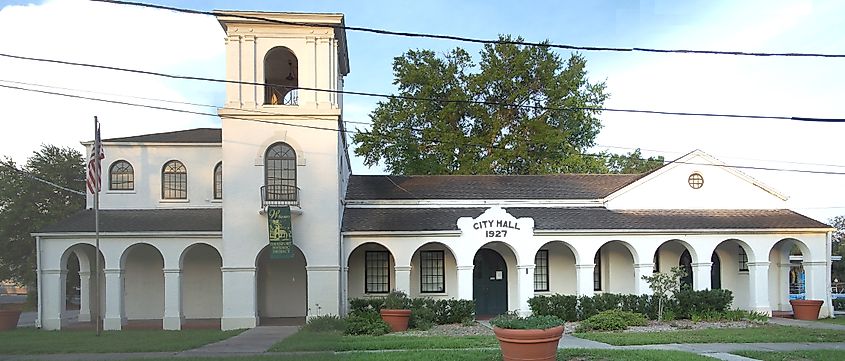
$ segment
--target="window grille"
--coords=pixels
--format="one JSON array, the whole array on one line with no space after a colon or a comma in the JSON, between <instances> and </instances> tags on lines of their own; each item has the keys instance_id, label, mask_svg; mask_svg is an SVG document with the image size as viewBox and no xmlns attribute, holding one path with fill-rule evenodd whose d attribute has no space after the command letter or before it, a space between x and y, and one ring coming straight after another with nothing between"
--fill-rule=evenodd
<instances>
[{"instance_id":1,"label":"window grille","mask_svg":"<svg viewBox=\"0 0 845 361\"><path fill-rule=\"evenodd\" d=\"M124 160L119 160L111 164L109 175L109 190L134 190L134 170L131 164Z\"/></svg>"},{"instance_id":2,"label":"window grille","mask_svg":"<svg viewBox=\"0 0 845 361\"><path fill-rule=\"evenodd\" d=\"M365 293L389 293L389 283L390 279L389 272L389 252L385 251L367 251L365 254Z\"/></svg>"},{"instance_id":3,"label":"window grille","mask_svg":"<svg viewBox=\"0 0 845 361\"><path fill-rule=\"evenodd\" d=\"M420 293L441 293L445 292L445 272L444 251L420 251Z\"/></svg>"},{"instance_id":4,"label":"window grille","mask_svg":"<svg viewBox=\"0 0 845 361\"><path fill-rule=\"evenodd\" d=\"M166 163L162 171L162 199L187 199L187 172L185 166L179 161L173 160Z\"/></svg>"},{"instance_id":5,"label":"window grille","mask_svg":"<svg viewBox=\"0 0 845 361\"><path fill-rule=\"evenodd\" d=\"M265 156L265 201L274 202L296 202L298 194L297 190L296 155L292 147L285 143L280 142L274 144L267 149Z\"/></svg>"},{"instance_id":6,"label":"window grille","mask_svg":"<svg viewBox=\"0 0 845 361\"><path fill-rule=\"evenodd\" d=\"M219 162L214 169L214 190L213 195L214 199L222 199L223 192L222 185L223 180L222 167L222 162Z\"/></svg>"},{"instance_id":7,"label":"window grille","mask_svg":"<svg viewBox=\"0 0 845 361\"><path fill-rule=\"evenodd\" d=\"M594 291L602 291L601 266L601 262L600 251L598 251L595 256L594 261L595 266L594 267L593 279L594 285Z\"/></svg>"},{"instance_id":8,"label":"window grille","mask_svg":"<svg viewBox=\"0 0 845 361\"><path fill-rule=\"evenodd\" d=\"M549 291L549 271L548 254L548 250L539 250L535 256L534 283L534 291Z\"/></svg>"}]
</instances>

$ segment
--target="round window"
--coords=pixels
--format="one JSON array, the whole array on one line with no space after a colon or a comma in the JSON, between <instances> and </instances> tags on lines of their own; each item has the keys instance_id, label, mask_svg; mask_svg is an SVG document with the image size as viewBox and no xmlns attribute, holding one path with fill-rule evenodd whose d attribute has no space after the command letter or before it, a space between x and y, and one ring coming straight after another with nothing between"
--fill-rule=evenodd
<instances>
[{"instance_id":1,"label":"round window","mask_svg":"<svg viewBox=\"0 0 845 361\"><path fill-rule=\"evenodd\" d=\"M690 187L694 189L698 189L702 188L704 182L703 177L701 174L697 173L692 173L688 178L688 183Z\"/></svg>"}]
</instances>

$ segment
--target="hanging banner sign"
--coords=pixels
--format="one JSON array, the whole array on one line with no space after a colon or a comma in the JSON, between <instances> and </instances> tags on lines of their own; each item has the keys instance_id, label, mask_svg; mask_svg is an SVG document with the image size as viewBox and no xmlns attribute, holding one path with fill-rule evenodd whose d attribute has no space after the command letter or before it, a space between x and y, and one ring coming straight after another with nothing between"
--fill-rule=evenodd
<instances>
[{"instance_id":1,"label":"hanging banner sign","mask_svg":"<svg viewBox=\"0 0 845 361\"><path fill-rule=\"evenodd\" d=\"M292 229L291 222L291 214L289 205L282 207L269 207L267 212L268 218L269 240L271 247L270 259L288 259L293 257Z\"/></svg>"}]
</instances>

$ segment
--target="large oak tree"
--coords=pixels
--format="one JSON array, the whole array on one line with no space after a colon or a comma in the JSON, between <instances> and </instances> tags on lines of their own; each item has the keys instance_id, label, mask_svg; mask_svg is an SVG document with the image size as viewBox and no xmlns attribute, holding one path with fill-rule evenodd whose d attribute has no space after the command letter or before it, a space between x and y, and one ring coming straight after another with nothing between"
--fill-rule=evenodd
<instances>
[{"instance_id":1,"label":"large oak tree","mask_svg":"<svg viewBox=\"0 0 845 361\"><path fill-rule=\"evenodd\" d=\"M501 35L501 43L484 45L476 64L467 51L458 47L441 57L429 50L411 50L394 59L393 69L399 93L394 97L379 103L370 116L373 124L371 131L359 131L353 138L356 154L363 157L367 166L383 163L392 174L525 174L627 172L647 170L662 164L662 158L639 159L639 152L613 158L606 154L591 155L585 154L594 143L601 126L598 116L607 96L604 82L590 82L587 77L586 60L577 53L564 60L548 47L516 45L508 42L523 40Z\"/></svg>"}]
</instances>

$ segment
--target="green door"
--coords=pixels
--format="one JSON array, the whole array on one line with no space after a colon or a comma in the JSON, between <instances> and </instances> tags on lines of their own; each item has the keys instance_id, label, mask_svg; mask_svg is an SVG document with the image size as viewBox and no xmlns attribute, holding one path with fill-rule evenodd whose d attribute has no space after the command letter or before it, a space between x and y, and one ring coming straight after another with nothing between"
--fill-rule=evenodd
<instances>
[{"instance_id":1,"label":"green door","mask_svg":"<svg viewBox=\"0 0 845 361\"><path fill-rule=\"evenodd\" d=\"M476 304L476 316L492 316L502 314L507 312L507 270L505 262L499 253L491 249L481 248L476 254L474 260L473 285L473 298Z\"/></svg>"}]
</instances>

